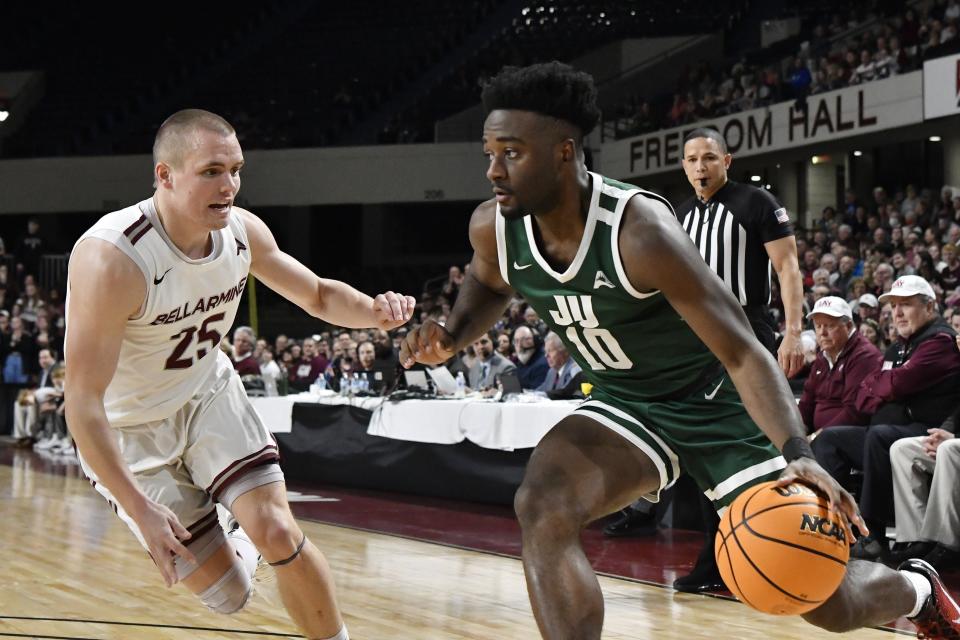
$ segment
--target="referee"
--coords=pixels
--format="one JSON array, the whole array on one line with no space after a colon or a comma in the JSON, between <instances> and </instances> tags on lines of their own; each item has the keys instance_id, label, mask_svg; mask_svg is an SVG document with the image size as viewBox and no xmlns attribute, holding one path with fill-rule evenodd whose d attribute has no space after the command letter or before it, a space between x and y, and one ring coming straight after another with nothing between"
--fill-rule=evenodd
<instances>
[{"instance_id":1,"label":"referee","mask_svg":"<svg viewBox=\"0 0 960 640\"><path fill-rule=\"evenodd\" d=\"M759 341L772 353L776 352L779 365L787 377L795 375L804 364L801 345L803 288L793 231L785 208L768 191L729 180L727 174L732 158L724 138L717 130L699 127L684 137L683 169L696 194L677 208L677 214L683 227L698 248L704 260L738 299ZM704 498L701 502L708 542L701 552L691 573L675 580L674 588L691 593L724 589L715 561L713 546L718 520L712 504ZM777 273L785 312L786 330L777 350L773 319L769 310L771 265Z\"/></svg>"},{"instance_id":2,"label":"referee","mask_svg":"<svg viewBox=\"0 0 960 640\"><path fill-rule=\"evenodd\" d=\"M769 307L771 265L777 273L785 312L786 330L777 353L778 362L788 378L794 376L803 365L801 345L803 285L798 263L796 243L786 209L768 191L729 180L727 175L732 159L723 136L713 128L697 128L684 137L683 169L696 194L677 208L677 215L706 262L740 302L759 341L773 353L777 346Z\"/></svg>"}]
</instances>

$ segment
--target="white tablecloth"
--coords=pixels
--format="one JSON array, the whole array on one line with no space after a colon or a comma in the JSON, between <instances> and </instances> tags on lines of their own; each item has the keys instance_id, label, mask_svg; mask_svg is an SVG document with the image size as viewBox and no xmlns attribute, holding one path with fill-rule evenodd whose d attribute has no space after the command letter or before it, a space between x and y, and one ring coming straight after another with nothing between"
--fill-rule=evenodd
<instances>
[{"instance_id":1,"label":"white tablecloth","mask_svg":"<svg viewBox=\"0 0 960 640\"><path fill-rule=\"evenodd\" d=\"M454 444L467 440L485 448L509 450L534 447L550 428L574 409L580 401L496 402L470 399L454 400L408 400L391 403L379 397L347 398L336 395L315 396L308 393L278 397L251 398L252 403L270 430L275 433L289 433L292 429L292 411L295 403L320 403L330 405L350 404L374 412L367 431L370 435L423 443Z\"/></svg>"},{"instance_id":2,"label":"white tablecloth","mask_svg":"<svg viewBox=\"0 0 960 640\"><path fill-rule=\"evenodd\" d=\"M579 401L499 402L466 399L462 400L410 400L398 402L386 402L374 411L368 430L368 434L409 441L443 444L453 444L468 440L484 448L509 450L534 447L553 425L568 414L578 405Z\"/></svg>"}]
</instances>

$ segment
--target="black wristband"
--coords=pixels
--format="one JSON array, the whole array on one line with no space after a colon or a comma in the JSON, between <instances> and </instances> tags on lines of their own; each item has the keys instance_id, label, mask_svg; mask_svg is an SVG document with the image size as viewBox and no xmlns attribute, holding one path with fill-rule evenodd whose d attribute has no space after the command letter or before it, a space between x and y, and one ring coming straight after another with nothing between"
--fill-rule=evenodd
<instances>
[{"instance_id":1,"label":"black wristband","mask_svg":"<svg viewBox=\"0 0 960 640\"><path fill-rule=\"evenodd\" d=\"M803 457L815 459L814 454L807 439L803 437L790 437L783 445L781 450L783 456L787 463L789 463L799 458Z\"/></svg>"}]
</instances>

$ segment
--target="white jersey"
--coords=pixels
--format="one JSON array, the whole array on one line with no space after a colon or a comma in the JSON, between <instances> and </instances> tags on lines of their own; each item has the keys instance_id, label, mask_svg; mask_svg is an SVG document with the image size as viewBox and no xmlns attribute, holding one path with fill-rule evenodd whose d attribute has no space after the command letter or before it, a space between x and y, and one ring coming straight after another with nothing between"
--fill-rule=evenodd
<instances>
[{"instance_id":1,"label":"white jersey","mask_svg":"<svg viewBox=\"0 0 960 640\"><path fill-rule=\"evenodd\" d=\"M251 260L244 223L234 211L226 228L213 233L213 249L209 256L196 260L190 259L175 246L161 226L152 198L130 207L105 215L78 240L77 244L89 238L98 238L112 243L133 260L143 273L148 293L139 312L127 322L116 372L105 393L104 403L108 420L114 428L167 419L179 410L226 366L233 370L229 359L219 348L222 337L232 326L247 279ZM67 317L67 340L84 338L70 334Z\"/></svg>"}]
</instances>

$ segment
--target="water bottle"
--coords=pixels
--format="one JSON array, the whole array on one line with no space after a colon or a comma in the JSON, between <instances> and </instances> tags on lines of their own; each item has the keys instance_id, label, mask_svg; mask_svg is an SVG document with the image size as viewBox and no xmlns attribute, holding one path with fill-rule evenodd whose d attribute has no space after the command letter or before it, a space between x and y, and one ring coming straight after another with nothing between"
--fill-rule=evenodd
<instances>
[{"instance_id":1,"label":"water bottle","mask_svg":"<svg viewBox=\"0 0 960 640\"><path fill-rule=\"evenodd\" d=\"M368 378L365 372L361 374L360 386L360 390L365 393L369 391L370 387Z\"/></svg>"},{"instance_id":2,"label":"water bottle","mask_svg":"<svg viewBox=\"0 0 960 640\"><path fill-rule=\"evenodd\" d=\"M340 384L340 396L347 397L350 393L350 381L345 375L341 377Z\"/></svg>"},{"instance_id":3,"label":"water bottle","mask_svg":"<svg viewBox=\"0 0 960 640\"><path fill-rule=\"evenodd\" d=\"M456 378L456 385L457 389L456 392L455 397L460 398L464 398L465 396L466 381L463 372L459 371Z\"/></svg>"},{"instance_id":4,"label":"water bottle","mask_svg":"<svg viewBox=\"0 0 960 640\"><path fill-rule=\"evenodd\" d=\"M310 393L314 395L320 395L322 391L326 390L326 382L325 378L323 374L320 374L317 378L310 386Z\"/></svg>"},{"instance_id":5,"label":"water bottle","mask_svg":"<svg viewBox=\"0 0 960 640\"><path fill-rule=\"evenodd\" d=\"M361 381L359 377L355 375L352 379L351 384L351 395L357 395L361 388Z\"/></svg>"}]
</instances>

